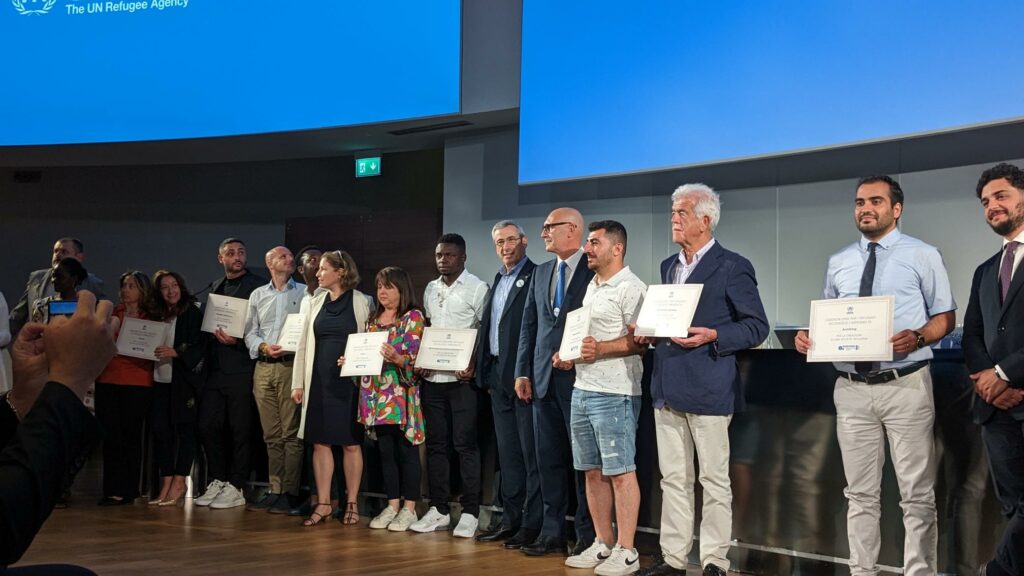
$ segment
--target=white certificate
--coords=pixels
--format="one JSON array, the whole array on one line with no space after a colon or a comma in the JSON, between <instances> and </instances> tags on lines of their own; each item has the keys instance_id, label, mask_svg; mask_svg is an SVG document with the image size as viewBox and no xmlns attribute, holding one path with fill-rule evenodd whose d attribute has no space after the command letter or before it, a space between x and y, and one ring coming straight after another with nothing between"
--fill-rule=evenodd
<instances>
[{"instance_id":1,"label":"white certificate","mask_svg":"<svg viewBox=\"0 0 1024 576\"><path fill-rule=\"evenodd\" d=\"M580 359L581 355L582 340L589 335L591 311L589 305L567 313L565 319L565 326L562 339L559 350L559 358L564 361Z\"/></svg>"},{"instance_id":2,"label":"white certificate","mask_svg":"<svg viewBox=\"0 0 1024 576\"><path fill-rule=\"evenodd\" d=\"M248 311L248 300L209 293L201 330L205 332L213 333L219 328L228 335L237 338L243 338Z\"/></svg>"},{"instance_id":3,"label":"white certificate","mask_svg":"<svg viewBox=\"0 0 1024 576\"><path fill-rule=\"evenodd\" d=\"M422 369L452 372L464 370L469 366L475 348L477 329L449 329L433 327L425 327L422 336L415 366Z\"/></svg>"},{"instance_id":4,"label":"white certificate","mask_svg":"<svg viewBox=\"0 0 1024 576\"><path fill-rule=\"evenodd\" d=\"M128 317L125 317L120 329L117 341L118 354L126 356L148 360L157 360L154 354L155 348L165 344L168 326L166 322L151 321Z\"/></svg>"},{"instance_id":5,"label":"white certificate","mask_svg":"<svg viewBox=\"0 0 1024 576\"><path fill-rule=\"evenodd\" d=\"M811 301L809 332L808 336L813 344L807 355L807 362L891 361L893 356L892 340L895 296L885 296L820 300Z\"/></svg>"},{"instance_id":6,"label":"white certificate","mask_svg":"<svg viewBox=\"0 0 1024 576\"><path fill-rule=\"evenodd\" d=\"M341 369L340 376L379 376L382 371L384 359L380 351L382 345L388 341L389 334L388 330L378 332L363 332L349 335L344 353L345 363Z\"/></svg>"},{"instance_id":7,"label":"white certificate","mask_svg":"<svg viewBox=\"0 0 1024 576\"><path fill-rule=\"evenodd\" d=\"M648 286L640 312L637 318L635 336L686 338L703 288L703 284L666 284Z\"/></svg>"},{"instance_id":8,"label":"white certificate","mask_svg":"<svg viewBox=\"0 0 1024 576\"><path fill-rule=\"evenodd\" d=\"M277 343L284 351L292 352L296 352L298 347L299 342L303 335L304 323L304 314L294 313L296 314L288 314L281 330L279 339Z\"/></svg>"}]
</instances>

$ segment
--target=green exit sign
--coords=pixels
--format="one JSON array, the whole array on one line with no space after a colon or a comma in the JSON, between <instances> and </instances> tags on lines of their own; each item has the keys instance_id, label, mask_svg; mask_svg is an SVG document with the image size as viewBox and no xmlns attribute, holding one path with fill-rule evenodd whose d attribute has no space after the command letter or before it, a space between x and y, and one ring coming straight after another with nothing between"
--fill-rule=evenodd
<instances>
[{"instance_id":1,"label":"green exit sign","mask_svg":"<svg viewBox=\"0 0 1024 576\"><path fill-rule=\"evenodd\" d=\"M377 176L381 175L381 157L356 158L356 171L355 176L358 178L362 177Z\"/></svg>"}]
</instances>

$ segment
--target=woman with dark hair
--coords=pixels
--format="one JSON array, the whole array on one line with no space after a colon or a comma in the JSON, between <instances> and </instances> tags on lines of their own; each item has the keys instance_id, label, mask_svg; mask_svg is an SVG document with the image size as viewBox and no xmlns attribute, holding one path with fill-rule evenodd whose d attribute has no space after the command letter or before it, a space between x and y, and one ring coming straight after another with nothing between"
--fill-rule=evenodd
<instances>
[{"instance_id":1,"label":"woman with dark hair","mask_svg":"<svg viewBox=\"0 0 1024 576\"><path fill-rule=\"evenodd\" d=\"M55 266L51 274L51 278L56 294L45 298L38 299L33 305L31 316L31 322L47 323L49 319L49 302L63 300L77 300L77 291L82 282L88 278L88 274L85 268L77 259L69 257L62 260Z\"/></svg>"},{"instance_id":2,"label":"woman with dark hair","mask_svg":"<svg viewBox=\"0 0 1024 576\"><path fill-rule=\"evenodd\" d=\"M382 474L389 505L369 523L369 528L403 532L418 519L414 508L420 497L420 463L418 446L425 440L424 425L418 382L413 372L413 368L424 326L424 317L418 305L411 279L402 268L388 267L381 270L376 277L378 307L368 320L366 330L370 332L386 331L390 334L380 350L385 362L380 376L364 376L360 378L359 409L358 420L376 435L380 454ZM406 501L400 509L400 498Z\"/></svg>"},{"instance_id":3,"label":"woman with dark hair","mask_svg":"<svg viewBox=\"0 0 1024 576\"><path fill-rule=\"evenodd\" d=\"M196 393L203 378L198 370L203 356L201 341L202 316L182 276L174 272L160 270L153 277L154 290L151 309L152 317L169 323L167 344L157 347L155 353L157 360L154 372L154 392L150 417L161 484L160 494L149 505L175 506L182 500L187 490L185 478L190 474L194 459L196 442Z\"/></svg>"},{"instance_id":4,"label":"woman with dark hair","mask_svg":"<svg viewBox=\"0 0 1024 576\"><path fill-rule=\"evenodd\" d=\"M367 297L354 288L359 282L358 268L350 255L340 250L322 254L317 275L320 287L325 289L314 296L306 310L305 328L295 356L292 383L294 402L303 404L299 436L313 445L313 462L317 499L311 514L303 523L307 526L317 525L333 513L330 497L330 486L336 460L342 460L346 487L346 506L342 524L356 524L359 518L357 498L361 480L363 463L361 448L364 430L356 421L357 389L352 378L340 376L339 369L349 335L364 330L371 311Z\"/></svg>"},{"instance_id":5,"label":"woman with dark hair","mask_svg":"<svg viewBox=\"0 0 1024 576\"><path fill-rule=\"evenodd\" d=\"M138 497L142 454L142 433L144 420L150 406L154 364L151 360L115 355L98 378L95 391L96 415L103 429L103 496L99 503L100 507L130 504ZM113 309L112 322L116 339L126 318L148 319L145 309L151 297L151 280L141 271L133 270L120 275L120 303Z\"/></svg>"}]
</instances>

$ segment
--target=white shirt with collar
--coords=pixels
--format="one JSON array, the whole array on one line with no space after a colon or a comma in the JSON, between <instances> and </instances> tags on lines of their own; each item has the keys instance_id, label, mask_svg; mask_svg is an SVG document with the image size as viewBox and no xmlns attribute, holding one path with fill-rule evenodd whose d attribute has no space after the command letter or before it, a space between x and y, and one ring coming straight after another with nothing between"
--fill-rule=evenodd
<instances>
[{"instance_id":1,"label":"white shirt with collar","mask_svg":"<svg viewBox=\"0 0 1024 576\"><path fill-rule=\"evenodd\" d=\"M563 261L567 263L565 281L565 287L567 291L573 276L581 261L584 255L582 248L580 248L572 255L567 259L564 260L559 257L557 257L549 288L550 302L553 306L556 286L557 287L558 271Z\"/></svg>"},{"instance_id":2,"label":"white shirt with collar","mask_svg":"<svg viewBox=\"0 0 1024 576\"><path fill-rule=\"evenodd\" d=\"M1013 265L1011 271L1011 281L1016 273L1024 255L1024 230L1012 240L1020 243L1015 252ZM1005 381L1009 381L1009 379L998 363L994 368L999 378ZM1006 257L1005 247L1011 241L1004 238L1002 244L1003 253L1000 260L1000 267Z\"/></svg>"},{"instance_id":3,"label":"white shirt with collar","mask_svg":"<svg viewBox=\"0 0 1024 576\"><path fill-rule=\"evenodd\" d=\"M440 277L428 283L424 292L424 306L426 315L430 320L430 326L440 328L464 329L480 327L489 285L465 269L460 276L449 287ZM458 380L453 372L435 371L429 376L428 381L437 383L454 382Z\"/></svg>"},{"instance_id":4,"label":"white shirt with collar","mask_svg":"<svg viewBox=\"0 0 1024 576\"><path fill-rule=\"evenodd\" d=\"M588 285L582 306L590 308L590 324L589 335L599 342L614 340L628 333L628 325L635 322L643 302L647 286L626 266L604 283L599 283L596 275ZM584 363L577 361L575 387L584 390L609 394L641 396L642 359L639 355L631 354L623 357L601 359L591 363Z\"/></svg>"},{"instance_id":5,"label":"white shirt with collar","mask_svg":"<svg viewBox=\"0 0 1024 576\"><path fill-rule=\"evenodd\" d=\"M716 241L712 238L692 256L692 262L687 264L684 251L680 249L678 260L673 269L674 276L672 282L675 284L684 284L705 254L715 245Z\"/></svg>"}]
</instances>

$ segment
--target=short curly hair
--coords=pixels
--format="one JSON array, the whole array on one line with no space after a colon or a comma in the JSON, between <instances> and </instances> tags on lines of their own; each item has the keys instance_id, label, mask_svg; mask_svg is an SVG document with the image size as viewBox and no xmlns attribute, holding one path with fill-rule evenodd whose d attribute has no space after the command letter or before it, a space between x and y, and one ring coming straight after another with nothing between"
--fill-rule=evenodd
<instances>
[{"instance_id":1,"label":"short curly hair","mask_svg":"<svg viewBox=\"0 0 1024 576\"><path fill-rule=\"evenodd\" d=\"M1005 179L1015 188L1019 191L1024 192L1024 171L1012 164L1006 163L1000 163L984 171L979 179L976 188L976 195L980 199L984 187L992 181L1000 179Z\"/></svg>"}]
</instances>

